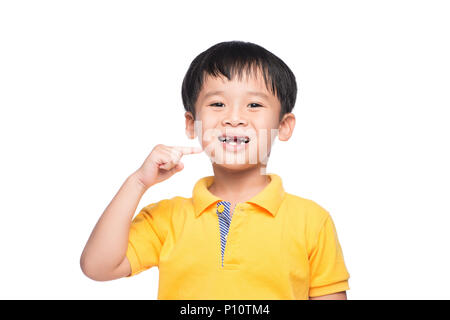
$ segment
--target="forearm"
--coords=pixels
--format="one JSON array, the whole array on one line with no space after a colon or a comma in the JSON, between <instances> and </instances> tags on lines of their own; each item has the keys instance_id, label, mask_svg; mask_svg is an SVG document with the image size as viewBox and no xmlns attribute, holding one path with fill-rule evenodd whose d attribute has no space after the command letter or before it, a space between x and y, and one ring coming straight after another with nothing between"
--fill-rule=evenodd
<instances>
[{"instance_id":1,"label":"forearm","mask_svg":"<svg viewBox=\"0 0 450 320\"><path fill-rule=\"evenodd\" d=\"M82 269L85 274L95 277L98 274L108 274L114 270L124 259L127 251L129 231L132 219L142 196L147 189L140 183L136 173L132 173L124 182L99 219L89 238L81 256L80 263Z\"/></svg>"}]
</instances>

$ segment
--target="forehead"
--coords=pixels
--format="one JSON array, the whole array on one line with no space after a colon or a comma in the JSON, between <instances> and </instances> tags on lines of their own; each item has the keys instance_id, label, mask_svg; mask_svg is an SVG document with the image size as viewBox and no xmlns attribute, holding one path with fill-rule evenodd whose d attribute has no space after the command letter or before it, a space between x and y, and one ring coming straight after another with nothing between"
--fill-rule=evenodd
<instances>
[{"instance_id":1,"label":"forehead","mask_svg":"<svg viewBox=\"0 0 450 320\"><path fill-rule=\"evenodd\" d=\"M199 98L208 98L206 97L220 91L234 93L261 93L265 95L269 98L274 97L273 93L267 88L261 71L259 69L256 71L248 73L244 71L240 74L234 74L230 81L225 76L221 75L215 77L208 74L205 75L202 88L199 94Z\"/></svg>"}]
</instances>

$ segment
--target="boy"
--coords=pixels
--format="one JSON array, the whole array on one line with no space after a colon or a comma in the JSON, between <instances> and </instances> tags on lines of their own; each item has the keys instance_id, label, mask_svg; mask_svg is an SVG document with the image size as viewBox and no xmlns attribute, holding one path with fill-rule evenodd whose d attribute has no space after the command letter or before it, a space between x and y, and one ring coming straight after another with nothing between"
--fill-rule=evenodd
<instances>
[{"instance_id":1,"label":"boy","mask_svg":"<svg viewBox=\"0 0 450 320\"><path fill-rule=\"evenodd\" d=\"M133 276L153 266L159 266L159 280L158 299L346 299L349 277L333 222L328 212L313 201L286 192L278 175L264 173L275 135L283 142L291 137L295 124L295 117L291 112L295 104L297 89L294 74L280 59L262 47L248 42L231 41L216 44L195 58L187 72L182 85L182 98L185 109L186 133L190 139L198 138L202 148L155 146L140 168L129 176L103 213L93 231L82 254L80 264L85 275L95 280L102 281ZM191 199L178 196L147 205L132 219L138 204L145 191L183 169L182 156L203 152L211 159L214 176L203 177L195 183Z\"/></svg>"}]
</instances>

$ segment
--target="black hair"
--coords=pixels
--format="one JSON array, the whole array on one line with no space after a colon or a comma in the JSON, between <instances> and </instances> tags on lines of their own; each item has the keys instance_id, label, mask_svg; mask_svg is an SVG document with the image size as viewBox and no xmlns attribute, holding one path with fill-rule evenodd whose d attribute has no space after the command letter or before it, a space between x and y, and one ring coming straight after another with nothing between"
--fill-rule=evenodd
<instances>
[{"instance_id":1,"label":"black hair","mask_svg":"<svg viewBox=\"0 0 450 320\"><path fill-rule=\"evenodd\" d=\"M264 48L254 43L241 41L219 42L198 55L191 63L183 80L182 87L182 99L185 110L191 112L195 119L195 105L207 74L216 77L221 75L226 76L229 81L237 75L240 79L245 69L249 75L251 71L255 72L258 69L262 71L266 88L280 100L281 108L279 121L285 113L291 112L295 104L297 93L297 86L295 76L288 66L279 58Z\"/></svg>"}]
</instances>

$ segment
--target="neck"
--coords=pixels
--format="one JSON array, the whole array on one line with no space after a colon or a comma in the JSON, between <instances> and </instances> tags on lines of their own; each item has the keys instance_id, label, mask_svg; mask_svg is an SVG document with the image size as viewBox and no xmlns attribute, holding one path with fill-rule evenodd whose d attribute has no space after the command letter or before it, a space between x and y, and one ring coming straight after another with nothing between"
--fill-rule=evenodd
<instances>
[{"instance_id":1,"label":"neck","mask_svg":"<svg viewBox=\"0 0 450 320\"><path fill-rule=\"evenodd\" d=\"M261 165L242 170L231 170L213 163L214 180L208 189L213 194L223 199L233 203L244 202L256 195L268 185L270 181L270 177L265 172L265 166Z\"/></svg>"}]
</instances>

